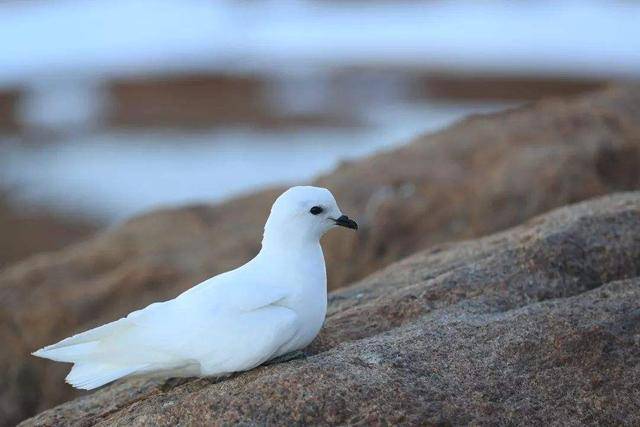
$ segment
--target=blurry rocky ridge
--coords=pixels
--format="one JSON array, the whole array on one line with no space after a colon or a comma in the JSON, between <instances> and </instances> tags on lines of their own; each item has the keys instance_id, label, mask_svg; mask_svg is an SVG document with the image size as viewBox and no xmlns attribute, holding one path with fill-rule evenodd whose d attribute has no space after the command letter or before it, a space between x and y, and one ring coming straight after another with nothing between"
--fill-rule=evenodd
<instances>
[{"instance_id":1,"label":"blurry rocky ridge","mask_svg":"<svg viewBox=\"0 0 640 427\"><path fill-rule=\"evenodd\" d=\"M549 99L527 107L503 113L469 118L439 133L423 136L404 147L341 166L315 183L332 189L344 212L358 219L362 226L359 234L331 233L324 241L331 290L342 287L410 254L444 242L473 238L517 225L538 214L560 206L607 193L640 188L640 88L626 85L570 99ZM28 357L33 349L121 316L153 301L170 298L202 279L243 263L257 252L263 223L273 200L282 189L272 189L215 206L195 206L151 213L105 232L88 241L55 253L32 257L0 273L0 294L4 303L0 311L2 340L7 343L0 351L1 392L0 411L9 424L78 394L62 382L68 367ZM353 321L368 322L371 318L356 305L350 313ZM452 283L444 297L452 298L461 291ZM475 280L461 277L458 286L474 286ZM609 272L618 278L635 276L617 271ZM418 302L414 310L425 309ZM241 382L260 374L252 373ZM340 347L340 337L333 342Z\"/></svg>"}]
</instances>

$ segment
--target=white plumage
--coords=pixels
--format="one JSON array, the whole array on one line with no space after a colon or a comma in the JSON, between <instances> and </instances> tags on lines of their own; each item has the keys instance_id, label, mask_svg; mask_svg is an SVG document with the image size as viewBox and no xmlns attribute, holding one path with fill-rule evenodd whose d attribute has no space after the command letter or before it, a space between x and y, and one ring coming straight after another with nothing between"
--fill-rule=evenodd
<instances>
[{"instance_id":1,"label":"white plumage","mask_svg":"<svg viewBox=\"0 0 640 427\"><path fill-rule=\"evenodd\" d=\"M323 234L336 225L357 229L356 223L341 213L331 193L325 189L314 187L293 187L281 195L274 204L266 224L260 253L245 265L207 280L169 301L152 304L121 319L73 336L34 352L36 356L74 364L65 381L78 388L94 389L122 377L144 375L165 377L218 376L253 368L273 358L304 347L313 340L321 328L326 312L326 274L323 254L319 241Z\"/></svg>"}]
</instances>

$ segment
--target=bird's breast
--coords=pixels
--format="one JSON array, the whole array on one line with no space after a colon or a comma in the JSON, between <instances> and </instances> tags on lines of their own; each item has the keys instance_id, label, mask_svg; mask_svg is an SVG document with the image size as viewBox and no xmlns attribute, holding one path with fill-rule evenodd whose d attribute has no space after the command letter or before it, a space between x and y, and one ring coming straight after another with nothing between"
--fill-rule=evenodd
<instances>
[{"instance_id":1,"label":"bird's breast","mask_svg":"<svg viewBox=\"0 0 640 427\"><path fill-rule=\"evenodd\" d=\"M277 304L294 310L298 319L298 329L292 339L281 348L276 356L305 347L313 340L320 330L325 318L327 306L327 283L324 259L320 244L316 243L302 246L290 251L273 255L268 251L259 255L262 265L261 270L266 270L274 287L284 287L289 290L288 297ZM286 265L282 265L282 260L286 260ZM275 258L277 262L272 262Z\"/></svg>"},{"instance_id":2,"label":"bird's breast","mask_svg":"<svg viewBox=\"0 0 640 427\"><path fill-rule=\"evenodd\" d=\"M295 311L299 319L299 329L291 341L286 347L281 354L304 348L314 339L319 332L324 322L327 308L327 296L326 275L323 262L321 270L310 271L305 274L301 274L294 278L295 283L290 284L294 290L288 298L283 303L288 307Z\"/></svg>"}]
</instances>

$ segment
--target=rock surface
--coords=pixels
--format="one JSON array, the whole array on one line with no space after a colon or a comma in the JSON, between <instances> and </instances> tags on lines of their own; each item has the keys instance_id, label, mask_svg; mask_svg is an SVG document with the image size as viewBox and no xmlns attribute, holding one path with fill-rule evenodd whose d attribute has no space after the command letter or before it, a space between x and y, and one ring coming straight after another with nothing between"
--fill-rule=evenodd
<instances>
[{"instance_id":1,"label":"rock surface","mask_svg":"<svg viewBox=\"0 0 640 427\"><path fill-rule=\"evenodd\" d=\"M353 286L333 293L325 329L301 359L263 367L225 379L191 379L161 383L141 379L124 381L45 412L24 422L23 426L68 424L81 425L200 425L241 423L250 425L335 424L462 424L591 425L640 423L640 237L640 192L614 195L554 211L511 230L482 239L432 248L391 266Z\"/></svg>"},{"instance_id":2,"label":"rock surface","mask_svg":"<svg viewBox=\"0 0 640 427\"><path fill-rule=\"evenodd\" d=\"M444 242L475 237L510 227L549 209L613 191L640 188L640 87L631 86L611 89L578 98L549 100L508 112L470 118L442 132L420 138L405 147L344 165L316 182L333 190L344 212L356 217L361 225L359 233L331 233L324 242L330 287L334 289L359 279L418 250ZM114 319L154 301L170 298L206 277L241 264L257 252L262 226L271 204L281 188L237 199L218 206L199 206L156 212L127 222L88 241L56 253L35 256L0 273L0 340L6 344L0 347L0 419L10 424L78 394L62 383L68 367L30 357L30 351L75 333Z\"/></svg>"}]
</instances>

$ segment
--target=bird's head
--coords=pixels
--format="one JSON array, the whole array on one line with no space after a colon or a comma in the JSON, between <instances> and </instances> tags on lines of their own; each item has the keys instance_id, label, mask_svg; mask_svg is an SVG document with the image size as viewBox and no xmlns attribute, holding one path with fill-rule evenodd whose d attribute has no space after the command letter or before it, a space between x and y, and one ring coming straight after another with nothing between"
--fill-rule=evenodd
<instances>
[{"instance_id":1,"label":"bird's head","mask_svg":"<svg viewBox=\"0 0 640 427\"><path fill-rule=\"evenodd\" d=\"M297 186L289 189L277 198L272 207L271 212L265 226L264 239L287 240L309 239L317 241L329 230L334 227L339 226L357 230L357 223L342 213L339 208L335 199L330 191L324 188L308 186Z\"/></svg>"}]
</instances>

